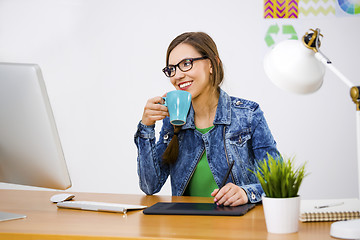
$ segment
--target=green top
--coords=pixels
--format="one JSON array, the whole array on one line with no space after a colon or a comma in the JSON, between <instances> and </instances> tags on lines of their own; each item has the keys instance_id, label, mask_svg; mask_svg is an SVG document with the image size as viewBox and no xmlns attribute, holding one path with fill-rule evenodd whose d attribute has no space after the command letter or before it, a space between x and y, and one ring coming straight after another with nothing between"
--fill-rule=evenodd
<instances>
[{"instance_id":1,"label":"green top","mask_svg":"<svg viewBox=\"0 0 360 240\"><path fill-rule=\"evenodd\" d=\"M211 197L211 194L214 189L218 188L218 187L215 181L212 173L210 169L206 154L206 150L205 149L204 153L201 158L197 165L192 177L189 182L187 187L184 193L184 196L194 196L207 197ZM203 134L204 134L211 130L214 126L213 126L203 129L195 128L199 131Z\"/></svg>"}]
</instances>

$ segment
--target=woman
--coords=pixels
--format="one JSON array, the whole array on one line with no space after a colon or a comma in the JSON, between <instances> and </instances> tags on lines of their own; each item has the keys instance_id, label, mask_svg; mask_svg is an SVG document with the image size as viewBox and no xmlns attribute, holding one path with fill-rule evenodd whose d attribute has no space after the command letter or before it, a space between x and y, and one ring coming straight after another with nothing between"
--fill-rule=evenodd
<instances>
[{"instance_id":1,"label":"woman","mask_svg":"<svg viewBox=\"0 0 360 240\"><path fill-rule=\"evenodd\" d=\"M263 115L257 103L239 98L231 97L220 88L223 78L223 68L216 45L208 34L201 32L188 32L180 35L171 42L168 48L166 58L166 66L163 71L176 89L190 92L192 96L192 102L185 125L174 128L169 121L167 107L160 104L164 100L159 96L149 99L146 104L141 121L138 125L138 129L135 135L135 140L138 150L138 172L141 190L148 194L158 193L169 176L171 177L172 195L179 196L183 195L198 196L213 196L216 203L226 206L238 206L249 202L253 203L261 201L262 189L256 177L249 170L255 170L256 160L264 160L268 153L274 156L279 154L274 140ZM159 140L156 144L154 127L158 120L164 120ZM219 190L220 185L230 165L234 160L234 165L226 185Z\"/></svg>"}]
</instances>

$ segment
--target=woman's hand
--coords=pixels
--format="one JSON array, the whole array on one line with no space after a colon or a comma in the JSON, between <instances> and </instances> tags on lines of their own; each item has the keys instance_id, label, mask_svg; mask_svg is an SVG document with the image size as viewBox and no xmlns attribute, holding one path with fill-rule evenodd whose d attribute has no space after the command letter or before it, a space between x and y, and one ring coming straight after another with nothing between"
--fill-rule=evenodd
<instances>
[{"instance_id":1,"label":"woman's hand","mask_svg":"<svg viewBox=\"0 0 360 240\"><path fill-rule=\"evenodd\" d=\"M248 203L248 198L246 193L245 190L238 186L232 183L229 183L222 187L219 192L219 189L215 189L210 195L214 197L214 201L217 205L232 206L237 206L242 205Z\"/></svg>"},{"instance_id":2,"label":"woman's hand","mask_svg":"<svg viewBox=\"0 0 360 240\"><path fill-rule=\"evenodd\" d=\"M165 106L161 104L163 101L162 97L158 96L159 97L155 97L148 100L144 108L144 110L141 122L145 125L149 126L155 124L156 121L164 119L167 116L169 116L168 110Z\"/></svg>"}]
</instances>

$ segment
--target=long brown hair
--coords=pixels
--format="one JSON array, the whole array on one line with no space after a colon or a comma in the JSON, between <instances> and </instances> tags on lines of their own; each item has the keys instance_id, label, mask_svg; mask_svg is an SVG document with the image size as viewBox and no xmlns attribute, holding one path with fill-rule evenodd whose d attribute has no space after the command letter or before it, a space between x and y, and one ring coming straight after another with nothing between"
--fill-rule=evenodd
<instances>
[{"instance_id":1,"label":"long brown hair","mask_svg":"<svg viewBox=\"0 0 360 240\"><path fill-rule=\"evenodd\" d=\"M166 57L166 67L169 63L169 56L172 50L181 43L185 43L190 45L196 49L202 56L206 56L211 62L213 70L210 79L212 86L219 90L220 86L223 82L224 72L222 63L215 43L211 37L207 34L203 32L186 32L176 37L170 44L167 50ZM179 148L178 143L178 135L182 127L176 126L174 129L174 135L168 146L165 151L162 157L165 164L172 164L176 162L178 157Z\"/></svg>"}]
</instances>

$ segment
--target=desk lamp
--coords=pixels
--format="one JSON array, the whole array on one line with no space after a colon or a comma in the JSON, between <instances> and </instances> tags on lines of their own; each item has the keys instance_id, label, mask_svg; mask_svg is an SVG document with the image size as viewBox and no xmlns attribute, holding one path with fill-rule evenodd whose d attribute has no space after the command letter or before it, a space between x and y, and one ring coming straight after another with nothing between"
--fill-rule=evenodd
<instances>
[{"instance_id":1,"label":"desk lamp","mask_svg":"<svg viewBox=\"0 0 360 240\"><path fill-rule=\"evenodd\" d=\"M282 89L297 93L304 94L311 93L317 91L322 85L326 67L336 74L350 89L350 95L356 106L357 134L358 181L359 195L360 197L360 151L359 147L360 141L360 98L359 96L360 86L355 86L338 70L334 67L332 63L319 49L321 44L320 40L323 36L320 33L320 29L317 28L316 30L310 29L311 32L307 33L303 36L302 41L294 40L289 40L283 41L278 44L270 51L266 55L264 59L264 70L269 79L277 86ZM360 239L360 219L344 221L335 222L331 226L330 235L334 237L348 239Z\"/></svg>"}]
</instances>

